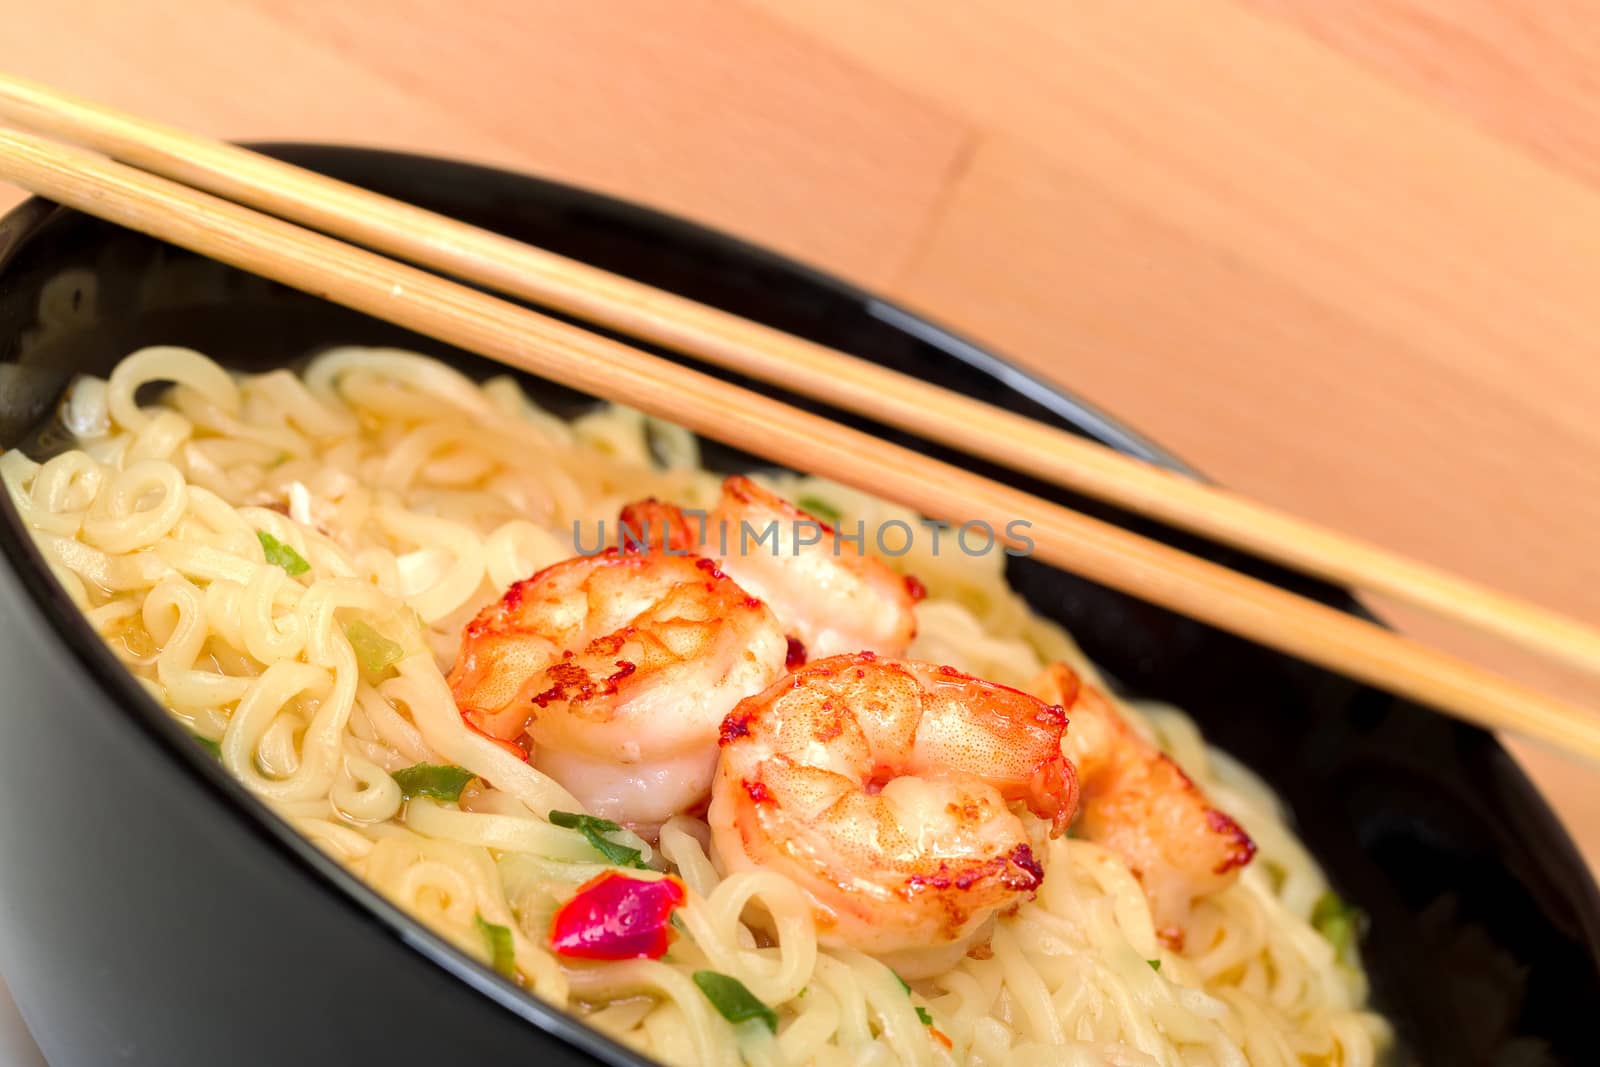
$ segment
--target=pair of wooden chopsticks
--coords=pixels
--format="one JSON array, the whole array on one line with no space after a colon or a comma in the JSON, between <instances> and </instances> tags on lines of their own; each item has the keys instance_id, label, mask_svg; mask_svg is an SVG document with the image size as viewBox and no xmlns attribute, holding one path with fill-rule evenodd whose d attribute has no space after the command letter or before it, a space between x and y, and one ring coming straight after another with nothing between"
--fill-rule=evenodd
<instances>
[{"instance_id":1,"label":"pair of wooden chopsticks","mask_svg":"<svg viewBox=\"0 0 1600 1067\"><path fill-rule=\"evenodd\" d=\"M1060 431L843 354L430 212L222 143L177 131L10 77L0 76L0 118L92 150L0 128L0 176L39 195L563 384L643 409L770 460L837 480L951 522L1027 520L1037 556L1090 579L1488 727L1513 730L1591 758L1600 758L1600 716L1521 686L1351 616L1057 505L336 239L340 237L784 387L1334 581L1388 594L1600 674L1600 634L1577 622L1200 483L1139 463Z\"/></svg>"}]
</instances>

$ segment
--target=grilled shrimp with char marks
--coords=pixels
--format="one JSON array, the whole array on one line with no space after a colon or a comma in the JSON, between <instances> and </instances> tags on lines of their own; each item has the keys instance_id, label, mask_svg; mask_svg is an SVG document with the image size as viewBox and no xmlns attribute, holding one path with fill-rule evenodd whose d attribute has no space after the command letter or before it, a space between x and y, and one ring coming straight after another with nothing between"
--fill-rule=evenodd
<instances>
[{"instance_id":1,"label":"grilled shrimp with char marks","mask_svg":"<svg viewBox=\"0 0 1600 1067\"><path fill-rule=\"evenodd\" d=\"M1205 793L1167 756L1133 730L1104 693L1084 681L1067 665L1055 662L1030 687L1037 697L1067 707L1073 726L1064 743L1065 753L1074 762L1082 792L1077 834L1114 852L1131 867L1149 900L1159 935L1172 947L1182 949L1184 929L1194 900L1230 886L1255 852L1254 842L1231 817L1211 805Z\"/></svg>"},{"instance_id":2,"label":"grilled shrimp with char marks","mask_svg":"<svg viewBox=\"0 0 1600 1067\"><path fill-rule=\"evenodd\" d=\"M719 723L743 696L760 691L784 672L786 639L771 611L703 557L608 553L560 562L515 585L465 627L461 651L448 679L458 706L468 724L497 739L531 744L534 764L560 782L592 812L646 829L705 801L715 766Z\"/></svg>"},{"instance_id":3,"label":"grilled shrimp with char marks","mask_svg":"<svg viewBox=\"0 0 1600 1067\"><path fill-rule=\"evenodd\" d=\"M1060 834L1073 814L1077 789L1073 770L1060 751L1066 718L1061 708L946 667L879 659L869 653L815 661L738 705L722 725L722 748L709 815L714 852L726 870L769 869L786 874L810 895L822 946L860 948L915 978L947 968L976 940L997 911L1031 896L1044 874L1016 802L1046 823L1033 830Z\"/></svg>"},{"instance_id":4,"label":"grilled shrimp with char marks","mask_svg":"<svg viewBox=\"0 0 1600 1067\"><path fill-rule=\"evenodd\" d=\"M742 586L767 602L804 651L792 658L797 661L865 650L888 656L902 656L916 633L914 606L923 593L919 582L900 576L882 562L835 538L832 527L743 476L726 478L718 504L709 514L686 513L677 506L652 499L626 505L619 519L629 533L654 546L709 555Z\"/></svg>"}]
</instances>

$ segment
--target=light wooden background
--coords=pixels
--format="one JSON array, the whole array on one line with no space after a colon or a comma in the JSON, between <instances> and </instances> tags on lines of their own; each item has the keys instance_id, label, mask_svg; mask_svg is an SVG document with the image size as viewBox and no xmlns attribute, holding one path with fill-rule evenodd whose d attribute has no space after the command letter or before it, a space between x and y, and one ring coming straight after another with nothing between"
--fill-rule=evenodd
<instances>
[{"instance_id":1,"label":"light wooden background","mask_svg":"<svg viewBox=\"0 0 1600 1067\"><path fill-rule=\"evenodd\" d=\"M341 141L418 149L527 169L641 200L759 240L934 313L1089 396L1229 485L1600 623L1600 306L1600 0L1344 0L626 0L619 2L372 0L54 0L7 5L0 66L220 136ZM1592 857L1600 862L1600 775L1539 752L1524 752ZM1396 611L1402 626L1595 703L1600 690Z\"/></svg>"}]
</instances>

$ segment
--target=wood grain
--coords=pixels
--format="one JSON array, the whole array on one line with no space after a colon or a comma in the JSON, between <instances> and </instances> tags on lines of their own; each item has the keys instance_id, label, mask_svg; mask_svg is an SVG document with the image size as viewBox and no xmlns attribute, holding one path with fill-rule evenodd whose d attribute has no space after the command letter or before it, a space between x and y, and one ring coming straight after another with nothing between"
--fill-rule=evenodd
<instances>
[{"instance_id":1,"label":"wood grain","mask_svg":"<svg viewBox=\"0 0 1600 1067\"><path fill-rule=\"evenodd\" d=\"M736 231L755 234L784 252L831 265L865 282L884 283L915 241L970 132L943 113L755 12L694 0L664 8L641 0L595 5L513 0L477 0L469 8L396 0L382 6L270 0L123 5L110 0L64 0L8 13L0 66L23 75L236 139L336 140L425 150L522 168L616 193Z\"/></svg>"},{"instance_id":2,"label":"wood grain","mask_svg":"<svg viewBox=\"0 0 1600 1067\"><path fill-rule=\"evenodd\" d=\"M1600 179L1600 20L1600 8L1590 1L1514 4L1491 0L1451 0L1448 4L1419 0L1347 0L1335 6L1299 0L1241 0L1246 5L1299 28L1396 83L1589 181Z\"/></svg>"},{"instance_id":3,"label":"wood grain","mask_svg":"<svg viewBox=\"0 0 1600 1067\"><path fill-rule=\"evenodd\" d=\"M754 12L709 0L673 2L670 17L653 0L632 0L596 5L547 0L475 0L471 18L450 34L439 32L438 5L427 0L394 0L376 22L366 7L313 0L262 0L283 25L318 38L394 84L476 119L476 126L553 176L643 197L647 202L742 230L769 233L776 247L804 258L838 262L857 277L883 281L912 242L969 133L946 116ZM895 212L863 211L860 205L904 198Z\"/></svg>"},{"instance_id":4,"label":"wood grain","mask_svg":"<svg viewBox=\"0 0 1600 1067\"><path fill-rule=\"evenodd\" d=\"M956 0L745 0L717 5L353 2L253 0L125 5L108 0L66 0L9 11L0 66L216 134L384 143L503 163L584 182L725 226L916 302L1087 394L1237 489L1599 622L1600 334L1586 289L1600 243L1599 20L1592 0L1513 6L1486 0L1357 0L1336 6L1268 0L971 4ZM1593 860L1600 860L1600 801L1593 771L1534 753L1531 764ZM1539 679L1551 674L1465 636L1443 634L1458 651ZM1431 638L1435 625L1397 612L1401 624ZM1593 688L1566 681L1573 696L1593 700Z\"/></svg>"}]
</instances>

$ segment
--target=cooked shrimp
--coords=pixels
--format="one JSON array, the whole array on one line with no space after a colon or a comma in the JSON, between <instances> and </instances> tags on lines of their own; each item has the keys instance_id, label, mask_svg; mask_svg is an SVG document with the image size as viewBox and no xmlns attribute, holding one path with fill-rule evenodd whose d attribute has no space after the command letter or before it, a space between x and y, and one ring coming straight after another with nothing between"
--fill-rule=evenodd
<instances>
[{"instance_id":1,"label":"cooked shrimp","mask_svg":"<svg viewBox=\"0 0 1600 1067\"><path fill-rule=\"evenodd\" d=\"M461 652L448 680L466 722L498 740L531 742L534 764L557 780L597 815L648 828L705 800L717 760L718 725L740 699L764 688L785 669L786 639L771 611L704 558L610 553L560 562L513 586L466 627Z\"/></svg>"},{"instance_id":2,"label":"cooked shrimp","mask_svg":"<svg viewBox=\"0 0 1600 1067\"><path fill-rule=\"evenodd\" d=\"M1044 873L1014 801L1048 824L1034 831L1061 833L1073 813L1077 786L1060 746L1067 719L1060 708L947 667L878 659L870 653L817 660L739 704L722 724L720 758L709 815L714 853L726 870L775 869L795 881L811 898L821 945L860 948L914 977L936 972L960 957L998 910L1030 897Z\"/></svg>"},{"instance_id":3,"label":"cooked shrimp","mask_svg":"<svg viewBox=\"0 0 1600 1067\"><path fill-rule=\"evenodd\" d=\"M1119 855L1137 875L1148 899L1161 937L1172 947L1182 949L1183 933L1193 901L1229 886L1253 856L1256 845L1233 819L1211 805L1202 790L1168 757L1134 731L1102 692L1081 680L1069 666L1055 662L1030 687L1037 696L1067 708L1073 725L1063 748L1076 767L1082 795L1077 833Z\"/></svg>"},{"instance_id":4,"label":"cooked shrimp","mask_svg":"<svg viewBox=\"0 0 1600 1067\"><path fill-rule=\"evenodd\" d=\"M744 588L766 601L799 644L795 661L863 650L889 656L903 655L915 634L914 605L921 595L921 586L843 541L836 541L832 527L743 476L726 478L718 505L709 514L685 513L676 506L651 499L626 506L622 511L623 536L675 552L692 551L711 557Z\"/></svg>"}]
</instances>

